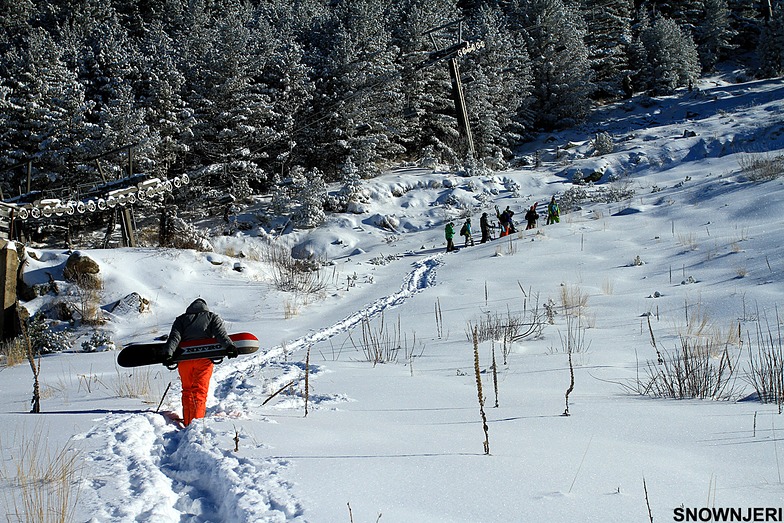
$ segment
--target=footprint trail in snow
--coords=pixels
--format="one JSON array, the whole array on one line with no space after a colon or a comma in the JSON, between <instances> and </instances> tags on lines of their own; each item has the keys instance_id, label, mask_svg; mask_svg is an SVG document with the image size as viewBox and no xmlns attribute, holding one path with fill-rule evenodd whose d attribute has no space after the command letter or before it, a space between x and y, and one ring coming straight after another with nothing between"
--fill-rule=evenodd
<instances>
[{"instance_id":1,"label":"footprint trail in snow","mask_svg":"<svg viewBox=\"0 0 784 523\"><path fill-rule=\"evenodd\" d=\"M196 422L186 429L180 430L163 416L153 413L112 415L82 437L96 446L87 456L91 475L83 480L81 501L94 516L93 522L120 521L192 522L223 521L243 522L260 521L304 521L303 508L292 485L283 478L287 462L279 459L243 457L225 445L234 438L234 429L227 429L219 421L226 418L253 417L253 412L276 388L300 378L304 371L302 363L279 361L282 356L346 332L367 318L371 318L434 285L436 271L441 263L441 256L437 255L417 261L398 292L380 298L338 322L287 344L249 358L224 363L215 369L213 394L208 403L208 420ZM263 369L268 376L267 386L261 385L258 375ZM311 368L311 376L319 371Z\"/></svg>"}]
</instances>

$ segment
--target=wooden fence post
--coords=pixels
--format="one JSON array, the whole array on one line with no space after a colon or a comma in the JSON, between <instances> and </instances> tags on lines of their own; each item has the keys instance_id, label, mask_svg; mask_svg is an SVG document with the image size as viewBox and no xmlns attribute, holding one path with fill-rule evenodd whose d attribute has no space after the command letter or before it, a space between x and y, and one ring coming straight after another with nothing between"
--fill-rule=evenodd
<instances>
[{"instance_id":1,"label":"wooden fence post","mask_svg":"<svg viewBox=\"0 0 784 523\"><path fill-rule=\"evenodd\" d=\"M0 289L2 289L2 314L0 314L0 337L3 339L9 339L14 337L18 334L16 331L16 309L15 307L17 298L16 291L17 273L19 262L16 245L13 241L0 240Z\"/></svg>"}]
</instances>

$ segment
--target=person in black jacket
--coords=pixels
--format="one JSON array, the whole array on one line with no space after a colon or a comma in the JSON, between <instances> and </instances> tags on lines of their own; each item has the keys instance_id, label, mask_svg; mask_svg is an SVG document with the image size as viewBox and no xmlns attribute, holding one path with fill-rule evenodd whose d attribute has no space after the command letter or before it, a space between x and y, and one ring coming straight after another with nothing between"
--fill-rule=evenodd
<instances>
[{"instance_id":1,"label":"person in black jacket","mask_svg":"<svg viewBox=\"0 0 784 523\"><path fill-rule=\"evenodd\" d=\"M189 305L184 314L177 317L174 322L167 340L165 348L167 359L171 359L181 342L209 338L214 338L226 349L228 358L235 358L238 354L237 349L229 337L224 326L223 321L219 316L209 310L206 303L202 298L198 298ZM210 359L203 358L181 361L176 364L182 383L183 422L185 426L189 425L193 419L202 418L206 415L206 404L209 386L214 364Z\"/></svg>"},{"instance_id":2,"label":"person in black jacket","mask_svg":"<svg viewBox=\"0 0 784 523\"><path fill-rule=\"evenodd\" d=\"M481 217L480 220L481 239L480 243L486 243L490 238L490 226L487 212L484 212Z\"/></svg>"},{"instance_id":3,"label":"person in black jacket","mask_svg":"<svg viewBox=\"0 0 784 523\"><path fill-rule=\"evenodd\" d=\"M536 210L537 204L535 204L529 208L525 215L525 218L527 222L526 230L528 230L536 228L537 222L539 215Z\"/></svg>"}]
</instances>

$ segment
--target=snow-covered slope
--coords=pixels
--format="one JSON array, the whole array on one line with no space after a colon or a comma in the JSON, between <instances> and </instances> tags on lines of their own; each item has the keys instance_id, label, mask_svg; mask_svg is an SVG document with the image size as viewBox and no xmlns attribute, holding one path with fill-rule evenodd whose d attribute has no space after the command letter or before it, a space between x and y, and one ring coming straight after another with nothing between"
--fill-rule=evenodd
<instances>
[{"instance_id":1,"label":"snow-covered slope","mask_svg":"<svg viewBox=\"0 0 784 523\"><path fill-rule=\"evenodd\" d=\"M162 368L117 369L114 352L53 354L42 358L43 415L26 414L33 385L29 365L0 370L4 510L12 520L25 520L15 468L30 434L40 434L42 448L78 456L73 521L237 522L270 521L502 522L647 521L675 521L678 507L751 509L782 506L780 433L784 426L776 406L743 399L754 391L744 379L758 327L778 335L777 305L782 293L782 180L752 181L741 169L757 158L773 163L784 154L783 83L779 80L733 85L717 83L641 106L638 101L604 108L583 128L546 136L520 153L541 158L542 166L466 178L447 172L403 168L366 183L369 213L331 217L323 228L277 240L331 262L322 271L323 292L286 294L272 287L269 266L253 253L264 251L263 240L250 234L215 239L216 254L154 249L86 251L100 263L104 284L100 301L106 308L133 291L151 301L148 312L107 311L115 342L123 344L166 334L173 319L198 295L224 317L231 331L254 331L262 340L262 351L216 366L207 417L184 430L155 410L170 382L160 411L180 410L177 373ZM470 215L477 231L481 212L509 205L520 218L531 204L563 196L577 173L604 172L598 188L627 196L612 202L585 201L555 224L513 235L444 254L443 223ZM655 368L657 354L674 355L683 340L725 340L736 371L729 400L657 399L630 391ZM484 318L531 317L537 307L539 332L504 346L502 340L481 342L479 356L490 454L486 455L469 330ZM41 250L24 277L32 284L59 277L67 253ZM590 142L598 131L610 132L616 142L613 153L593 158ZM575 385L563 417L570 376L566 346L572 339ZM69 294L63 283L63 296L48 295L28 304L33 311ZM368 362L367 345L378 347L390 362ZM496 355L497 385L490 367Z\"/></svg>"}]
</instances>

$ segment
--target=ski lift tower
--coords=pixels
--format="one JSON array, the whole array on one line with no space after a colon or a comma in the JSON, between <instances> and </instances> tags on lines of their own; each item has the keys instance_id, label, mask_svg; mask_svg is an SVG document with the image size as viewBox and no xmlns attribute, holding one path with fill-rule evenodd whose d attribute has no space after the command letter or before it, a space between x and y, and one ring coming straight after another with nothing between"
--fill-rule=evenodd
<instances>
[{"instance_id":1,"label":"ski lift tower","mask_svg":"<svg viewBox=\"0 0 784 523\"><path fill-rule=\"evenodd\" d=\"M463 40L463 20L457 20L429 30L424 33L430 37L435 50L430 53L428 61L424 65L430 65L447 59L452 85L452 96L454 101L459 129L465 140L467 157L474 159L475 151L463 89L463 84L460 74L458 58L486 47L483 40ZM451 45L445 46L442 42L452 40Z\"/></svg>"}]
</instances>

